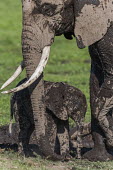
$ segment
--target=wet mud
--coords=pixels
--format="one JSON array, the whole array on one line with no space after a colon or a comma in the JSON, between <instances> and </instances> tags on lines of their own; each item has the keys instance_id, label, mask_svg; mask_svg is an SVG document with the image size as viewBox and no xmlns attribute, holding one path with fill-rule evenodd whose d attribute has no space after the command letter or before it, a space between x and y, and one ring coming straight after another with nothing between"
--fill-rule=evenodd
<instances>
[{"instance_id":1,"label":"wet mud","mask_svg":"<svg viewBox=\"0 0 113 170\"><path fill-rule=\"evenodd\" d=\"M95 151L94 149L93 151L94 147L94 142L90 130L89 133L86 133L86 130L82 136L82 143L83 147L81 151L82 159L87 159L90 161L104 161L105 157L104 159L105 156L112 160L113 150L111 149L105 150L105 145L103 146L98 146ZM19 127L18 123L13 123L12 126L12 134L9 134L9 125L1 126L0 129L0 153L4 151L11 151L18 152L18 145L19 141L18 139L19 131ZM34 131L31 136L29 144L29 151L28 156L35 157L37 156L35 155L41 155L43 158L43 156L41 153L37 144L36 136ZM76 127L74 127L74 128L70 130L70 134L71 138L70 142L71 144L70 149L71 147L71 155L72 157L76 157L76 140L74 140L73 135L74 134L76 134ZM102 154L103 152L103 156L102 158ZM97 160L96 158L97 156Z\"/></svg>"},{"instance_id":2,"label":"wet mud","mask_svg":"<svg viewBox=\"0 0 113 170\"><path fill-rule=\"evenodd\" d=\"M19 127L18 123L13 123L12 126L12 134L9 134L9 125L5 125L0 127L0 150L6 150L4 151L11 150L17 152L18 152L18 143L19 143L18 139L19 131ZM86 152L90 150L94 145L91 134L87 134L83 135L83 144L82 155ZM31 136L29 146L30 151L31 151L36 154L41 155L41 154L38 147L36 138L35 131L34 131ZM72 156L75 156L76 150L76 146L74 148L74 144L72 147L71 145L71 152L73 152ZM70 130L70 134L73 134L73 130L74 129ZM72 142L76 145L76 141L74 142ZM31 156L33 156L32 154Z\"/></svg>"},{"instance_id":3,"label":"wet mud","mask_svg":"<svg viewBox=\"0 0 113 170\"><path fill-rule=\"evenodd\" d=\"M0 127L0 151L6 151L10 150L9 151L11 150L17 152L18 152L18 147L19 139L18 141L19 131L19 127L18 123L13 123L12 126L12 132L10 135L9 130L9 125L5 125ZM41 155L40 151L39 151L36 139L35 131L34 131L31 136L29 146L29 150L30 148L29 153L30 151L29 155L30 157L30 155L33 156L33 154L30 154L32 153L30 152L35 153L39 155Z\"/></svg>"}]
</instances>

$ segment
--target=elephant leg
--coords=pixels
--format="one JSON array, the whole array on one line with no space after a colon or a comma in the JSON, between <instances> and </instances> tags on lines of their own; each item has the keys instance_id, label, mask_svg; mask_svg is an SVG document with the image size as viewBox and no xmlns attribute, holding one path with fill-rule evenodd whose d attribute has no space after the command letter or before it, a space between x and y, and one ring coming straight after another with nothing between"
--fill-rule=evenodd
<instances>
[{"instance_id":1,"label":"elephant leg","mask_svg":"<svg viewBox=\"0 0 113 170\"><path fill-rule=\"evenodd\" d=\"M107 142L108 145L112 147L113 147L113 133L111 129L110 128L110 124L107 118L107 113L108 115L110 111L113 107L113 46L112 48L113 40L113 26L111 26L108 30L107 34L105 35L103 39L98 42L94 45L99 55L98 55L100 59L104 76L104 78L102 84L98 93L95 99L94 106L94 116L98 119L100 127L101 127L105 135Z\"/></svg>"},{"instance_id":2,"label":"elephant leg","mask_svg":"<svg viewBox=\"0 0 113 170\"><path fill-rule=\"evenodd\" d=\"M77 158L80 159L81 159L81 148L83 147L82 142L82 133L83 125L83 121L78 122L76 123L77 129L77 142L76 140L77 144Z\"/></svg>"},{"instance_id":3,"label":"elephant leg","mask_svg":"<svg viewBox=\"0 0 113 170\"><path fill-rule=\"evenodd\" d=\"M34 130L34 125L32 125L30 121L27 119L22 118L24 119L20 120L19 124L20 124L19 140L19 151L20 155L21 153L25 155L25 156L29 156L30 152L29 147L29 143L30 137L32 133Z\"/></svg>"},{"instance_id":4,"label":"elephant leg","mask_svg":"<svg viewBox=\"0 0 113 170\"><path fill-rule=\"evenodd\" d=\"M22 98L23 103L20 103L19 101L18 105L19 109L18 116L20 130L19 135L19 152L24 154L26 156L32 155L31 154L29 147L29 142L31 135L34 130L34 127L33 118L31 106L28 100L28 97L27 100L25 100Z\"/></svg>"},{"instance_id":5,"label":"elephant leg","mask_svg":"<svg viewBox=\"0 0 113 170\"><path fill-rule=\"evenodd\" d=\"M57 118L52 114L53 113L49 110L46 111L47 117L47 132L50 144L52 152L55 154L55 147L56 143L57 129ZM48 147L47 145L46 148Z\"/></svg>"},{"instance_id":6,"label":"elephant leg","mask_svg":"<svg viewBox=\"0 0 113 170\"><path fill-rule=\"evenodd\" d=\"M104 137L105 137L103 132L99 124L97 119L96 119L94 115L95 113L94 103L97 95L100 89L99 84L98 77L99 75L101 82L102 80L102 76L103 78L102 71L99 69L93 64L92 65L92 69L90 79L90 93L91 97L90 95L91 112L91 127L92 135L94 143L94 148L90 151L86 152L83 156L83 158L93 161L105 161L109 159L113 159L111 157L111 155L109 155L106 149L104 141Z\"/></svg>"},{"instance_id":7,"label":"elephant leg","mask_svg":"<svg viewBox=\"0 0 113 170\"><path fill-rule=\"evenodd\" d=\"M75 145L77 153L77 158L80 159L81 157L81 148L83 148L82 141L82 135L84 124L84 120L87 108L87 104L85 96L83 94L79 96L78 99L79 103L78 101L77 103L74 107L76 108L74 110L70 112L69 116L73 119L76 125L76 138L74 139L76 142L76 147ZM73 141L72 142L73 144Z\"/></svg>"},{"instance_id":8,"label":"elephant leg","mask_svg":"<svg viewBox=\"0 0 113 170\"><path fill-rule=\"evenodd\" d=\"M19 145L18 147L19 153L21 153L25 155L26 156L32 155L31 154L29 148L29 143L30 137L32 133L34 130L34 126L33 115L31 103L28 89L24 89L26 90L23 90L14 94L11 98L11 116L12 118L14 114L15 120L18 124L19 122L19 131L18 142L19 140L18 145ZM21 81L17 86L23 82L25 82L26 79L25 79Z\"/></svg>"},{"instance_id":9,"label":"elephant leg","mask_svg":"<svg viewBox=\"0 0 113 170\"><path fill-rule=\"evenodd\" d=\"M59 119L57 126L57 134L60 146L60 154L62 155L67 153L68 152L69 154L69 125L68 121L60 120Z\"/></svg>"},{"instance_id":10,"label":"elephant leg","mask_svg":"<svg viewBox=\"0 0 113 170\"><path fill-rule=\"evenodd\" d=\"M94 147L94 143L92 139L91 130L91 123L84 123L81 130L82 131L81 134L82 144L82 148L93 148ZM77 128L78 129L76 125L75 128L74 126L71 130L70 128L70 132L69 132L72 145L73 148L71 149L76 148L77 148L77 143L76 139L77 139L78 132Z\"/></svg>"},{"instance_id":11,"label":"elephant leg","mask_svg":"<svg viewBox=\"0 0 113 170\"><path fill-rule=\"evenodd\" d=\"M74 148L75 147L76 148L76 152L77 156L75 156L79 159L81 159L81 150L83 147L82 139L82 135L84 123L83 124L84 120L83 118L79 120L78 121L73 119L76 123L76 129L75 136L73 137L71 137L71 142ZM70 133L71 135L71 130Z\"/></svg>"},{"instance_id":12,"label":"elephant leg","mask_svg":"<svg viewBox=\"0 0 113 170\"><path fill-rule=\"evenodd\" d=\"M58 120L57 127L57 135L60 147L60 154L66 157L66 159L70 159L71 158L69 154L70 149L69 142L69 124L68 120L64 121L65 120Z\"/></svg>"},{"instance_id":13,"label":"elephant leg","mask_svg":"<svg viewBox=\"0 0 113 170\"><path fill-rule=\"evenodd\" d=\"M112 79L109 69L111 71L113 62L112 61L111 54L109 52L109 45L110 40L106 43L105 38L96 44L90 46L89 51L92 58L92 64L90 82L90 94L91 114L92 114L91 121L91 126L92 134L94 142L94 149L93 149L84 155L84 157L89 159L92 160L98 160L103 161L112 159L112 157L107 151L105 145L105 136L107 140L109 140L108 138L112 139L112 132L109 127L109 122L107 118L107 114L109 114L109 112L112 106L112 89L110 89L110 86L108 83L109 82L107 76L109 77L109 75ZM110 84L111 84L112 81L110 81Z\"/></svg>"},{"instance_id":14,"label":"elephant leg","mask_svg":"<svg viewBox=\"0 0 113 170\"><path fill-rule=\"evenodd\" d=\"M98 110L98 103L100 103L99 109L100 108L101 108L98 114L99 125L100 125L104 133L106 138L106 142L107 142L106 144L111 147L113 147L113 132L110 128L110 126L109 122L107 118L107 112L108 114L111 108L112 110L113 104L113 97L108 98L104 98L105 96L104 97L100 96L102 94L100 94L95 103L95 109L96 109L95 111L97 114ZM106 92L104 90L103 89L102 93ZM102 102L103 100L103 104Z\"/></svg>"}]
</instances>

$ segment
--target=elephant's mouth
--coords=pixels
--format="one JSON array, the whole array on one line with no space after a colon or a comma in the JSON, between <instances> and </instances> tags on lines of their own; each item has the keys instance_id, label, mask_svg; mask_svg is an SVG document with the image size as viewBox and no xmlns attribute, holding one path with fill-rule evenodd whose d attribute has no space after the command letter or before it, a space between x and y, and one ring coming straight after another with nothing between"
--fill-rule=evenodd
<instances>
[{"instance_id":1,"label":"elephant's mouth","mask_svg":"<svg viewBox=\"0 0 113 170\"><path fill-rule=\"evenodd\" d=\"M46 48L45 46L42 52L42 56L38 66L37 67L35 71L32 75L26 82L19 86L15 88L11 89L7 91L3 91L2 93L6 94L14 92L17 92L26 88L29 86L38 79L43 72L44 69L46 65L49 58L50 50L50 46L46 46ZM17 69L11 77L2 85L1 90L3 89L13 82L20 74L23 70L25 66L24 67L24 63L23 60Z\"/></svg>"}]
</instances>

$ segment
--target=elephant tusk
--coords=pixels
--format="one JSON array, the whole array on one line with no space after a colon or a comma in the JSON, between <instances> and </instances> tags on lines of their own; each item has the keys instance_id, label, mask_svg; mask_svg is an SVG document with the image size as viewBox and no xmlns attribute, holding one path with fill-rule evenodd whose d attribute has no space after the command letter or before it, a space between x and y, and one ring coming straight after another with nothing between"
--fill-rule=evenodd
<instances>
[{"instance_id":1,"label":"elephant tusk","mask_svg":"<svg viewBox=\"0 0 113 170\"><path fill-rule=\"evenodd\" d=\"M0 90L4 89L6 87L10 84L20 75L24 68L24 62L22 61L20 65L18 67L14 73L2 86Z\"/></svg>"},{"instance_id":2,"label":"elephant tusk","mask_svg":"<svg viewBox=\"0 0 113 170\"><path fill-rule=\"evenodd\" d=\"M50 46L45 46L47 47L44 47L42 54L42 56L38 66L37 67L35 71L30 78L30 79L21 85L17 87L10 90L1 92L1 93L6 94L19 91L24 89L31 85L33 82L37 80L42 73L44 68L45 68L46 65L49 58L50 50Z\"/></svg>"}]
</instances>

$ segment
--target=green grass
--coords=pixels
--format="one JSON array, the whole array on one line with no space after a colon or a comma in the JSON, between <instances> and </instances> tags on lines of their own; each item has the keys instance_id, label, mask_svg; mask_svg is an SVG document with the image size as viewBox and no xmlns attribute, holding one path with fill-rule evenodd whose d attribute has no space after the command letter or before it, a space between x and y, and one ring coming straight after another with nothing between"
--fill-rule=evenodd
<instances>
[{"instance_id":1,"label":"green grass","mask_svg":"<svg viewBox=\"0 0 113 170\"><path fill-rule=\"evenodd\" d=\"M21 157L16 154L12 152L9 153L8 151L6 152L7 151L0 153L0 170L17 170L15 169L22 170L56 170L113 170L113 162L102 162L104 163L98 162L91 162L84 160L79 160L73 159L72 161L68 162L54 162L45 160L40 158L41 157L33 158L25 158Z\"/></svg>"},{"instance_id":2,"label":"green grass","mask_svg":"<svg viewBox=\"0 0 113 170\"><path fill-rule=\"evenodd\" d=\"M45 70L45 80L54 81L62 81L66 82L71 85L73 85L81 89L86 96L88 105L88 108L86 117L86 121L90 121L89 93L89 86L90 64L90 58L87 49L81 50L77 48L75 40L71 41L67 40L63 37L56 37L55 42L52 47L50 58L47 66ZM22 59L21 48L21 0L6 0L4 1L0 1L0 86L10 77ZM56 170L54 169L60 170L67 169L76 170L74 169L83 170L97 169L108 170L113 170L113 162L101 163L100 162L94 163L89 162L84 160L80 161L81 160L74 160L70 162L66 163L60 163L62 162L54 163L46 160L42 160L40 157L34 158L24 159L15 153L11 152L11 153L0 150L0 170L14 169L23 170L32 170L36 169L41 170ZM0 125L4 124L9 123L10 107L10 95L6 95L0 94ZM26 76L24 71L21 76L13 83L7 89L15 87L20 80Z\"/></svg>"}]
</instances>

